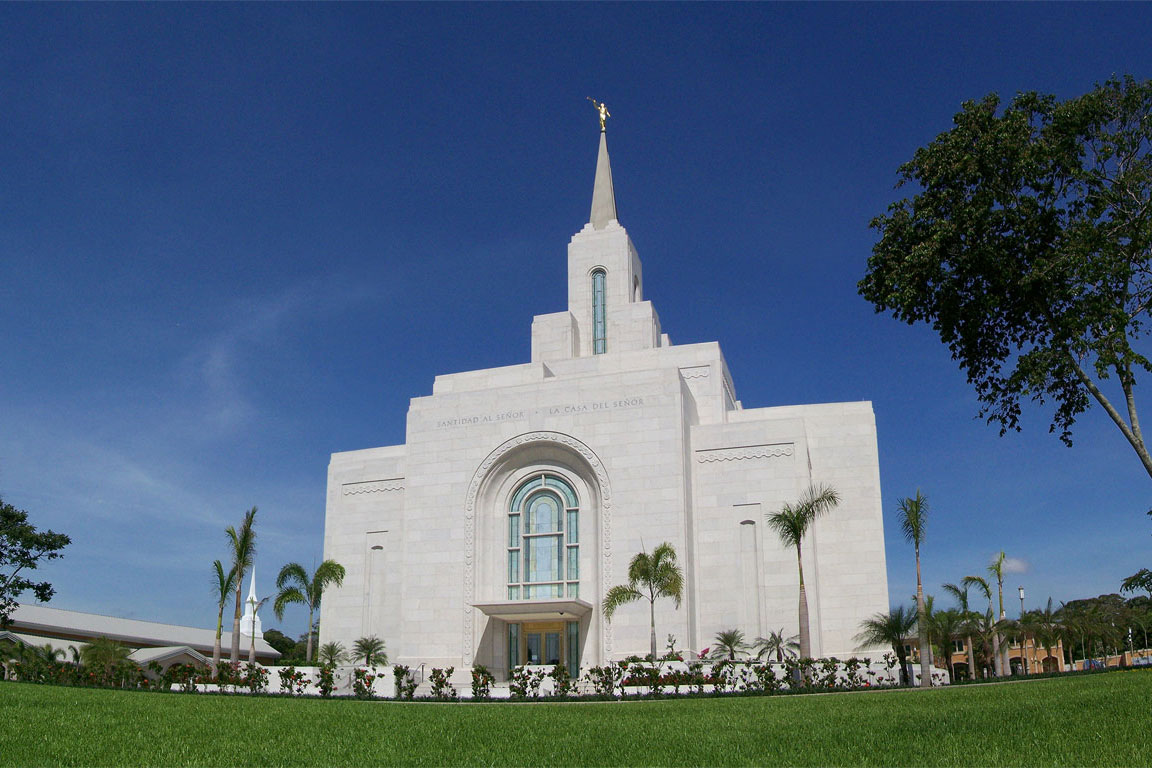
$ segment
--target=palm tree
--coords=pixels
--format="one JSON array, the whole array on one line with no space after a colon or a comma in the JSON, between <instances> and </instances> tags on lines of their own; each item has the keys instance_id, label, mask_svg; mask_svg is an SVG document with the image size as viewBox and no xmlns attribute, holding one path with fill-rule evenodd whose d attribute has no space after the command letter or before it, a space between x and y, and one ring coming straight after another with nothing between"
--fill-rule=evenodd
<instances>
[{"instance_id":1,"label":"palm tree","mask_svg":"<svg viewBox=\"0 0 1152 768\"><path fill-rule=\"evenodd\" d=\"M859 644L860 649L882 645L887 645L891 647L899 661L902 685L909 685L909 674L905 644L905 640L916 625L916 612L904 606L897 606L888 612L877 613L861 623L861 632L854 637Z\"/></svg>"},{"instance_id":2,"label":"palm tree","mask_svg":"<svg viewBox=\"0 0 1152 768\"><path fill-rule=\"evenodd\" d=\"M1046 607L1042 610L1035 610L1030 613L1029 621L1035 642L1043 646L1046 652L1045 660L1053 657L1053 648L1058 641L1060 629L1058 620L1052 606L1052 598L1048 597ZM1041 671L1045 671L1041 661Z\"/></svg>"},{"instance_id":3,"label":"palm tree","mask_svg":"<svg viewBox=\"0 0 1152 768\"><path fill-rule=\"evenodd\" d=\"M901 528L905 539L914 545L917 583L916 598L918 617L919 646L921 675L920 682L921 687L931 687L931 664L929 650L928 623L926 619L921 575L920 548L924 538L928 508L927 498L918 489L914 498L902 498L898 504Z\"/></svg>"},{"instance_id":4,"label":"palm tree","mask_svg":"<svg viewBox=\"0 0 1152 768\"><path fill-rule=\"evenodd\" d=\"M782 627L779 631L771 631L767 637L756 638L752 646L758 650L757 659L775 654L777 662L783 663L786 657L795 657L799 649L798 636L794 635L790 637L785 637L785 631Z\"/></svg>"},{"instance_id":5,"label":"palm tree","mask_svg":"<svg viewBox=\"0 0 1152 768\"><path fill-rule=\"evenodd\" d=\"M629 584L615 586L608 590L602 602L602 609L606 620L610 622L617 608L644 598L650 601L651 652L653 663L657 660L654 612L654 601L660 597L670 597L678 610L681 604L683 588L683 571L677 563L675 551L671 543L663 542L653 550L652 555L642 552L634 556L629 565L628 574Z\"/></svg>"},{"instance_id":6,"label":"palm tree","mask_svg":"<svg viewBox=\"0 0 1152 768\"><path fill-rule=\"evenodd\" d=\"M247 570L253 563L256 551L253 524L257 509L254 505L246 514L239 531L230 525L226 530L232 552L232 569L235 573L235 608L230 659L233 665L239 664L240 623L242 612L241 588L244 576Z\"/></svg>"},{"instance_id":7,"label":"palm tree","mask_svg":"<svg viewBox=\"0 0 1152 768\"><path fill-rule=\"evenodd\" d=\"M319 609L323 592L330 583L340 587L346 572L344 567L334 560L329 559L322 562L311 577L301 565L293 562L284 566L277 577L276 586L279 591L274 601L274 612L278 620L282 620L284 611L287 605L295 603L306 605L308 609L308 626L306 652L306 662L310 663L312 659L314 614Z\"/></svg>"},{"instance_id":8,"label":"palm tree","mask_svg":"<svg viewBox=\"0 0 1152 768\"><path fill-rule=\"evenodd\" d=\"M37 648L38 654L52 667L67 657L67 651L63 648L52 647L51 643L47 643Z\"/></svg>"},{"instance_id":9,"label":"palm tree","mask_svg":"<svg viewBox=\"0 0 1152 768\"><path fill-rule=\"evenodd\" d=\"M711 655L715 658L726 658L730 660L735 660L738 654L744 653L747 648L742 631L737 629L728 629L715 634L714 644Z\"/></svg>"},{"instance_id":10,"label":"palm tree","mask_svg":"<svg viewBox=\"0 0 1152 768\"><path fill-rule=\"evenodd\" d=\"M956 598L959 610L963 618L963 627L965 638L967 657L968 676L970 680L975 679L975 657L971 631L973 616L969 603L968 592L970 585L962 582L963 587L949 583L943 584L943 589Z\"/></svg>"},{"instance_id":11,"label":"palm tree","mask_svg":"<svg viewBox=\"0 0 1152 768\"><path fill-rule=\"evenodd\" d=\"M213 564L213 571L215 578L212 583L214 597L216 598L218 611L217 627L214 642L211 678L216 680L221 656L222 618L225 605L234 585L235 577L235 568L230 569L226 574L221 560L215 560Z\"/></svg>"},{"instance_id":12,"label":"palm tree","mask_svg":"<svg viewBox=\"0 0 1152 768\"><path fill-rule=\"evenodd\" d=\"M101 680L106 684L111 681L113 669L127 660L132 650L107 637L101 636L91 640L89 644L81 650L81 656L85 665L101 670Z\"/></svg>"},{"instance_id":13,"label":"palm tree","mask_svg":"<svg viewBox=\"0 0 1152 768\"><path fill-rule=\"evenodd\" d=\"M952 661L952 647L953 639L962 633L967 622L967 618L961 611L951 610L944 610L939 612L935 612L930 620L933 626L933 634L938 642L939 656L945 659L950 683L955 682L955 673Z\"/></svg>"},{"instance_id":14,"label":"palm tree","mask_svg":"<svg viewBox=\"0 0 1152 768\"><path fill-rule=\"evenodd\" d=\"M988 601L989 606L988 609L989 616L992 611L992 599L990 586L987 580L982 577L969 575L963 578L961 583L966 590L974 585L982 593ZM999 642L998 635L993 631L991 636L992 644L992 653L993 659L992 670L994 674L999 675ZM979 623L979 615L977 615L977 620Z\"/></svg>"},{"instance_id":15,"label":"palm tree","mask_svg":"<svg viewBox=\"0 0 1152 768\"><path fill-rule=\"evenodd\" d=\"M987 567L989 574L995 577L998 585L999 605L998 621L1003 621L1006 617L1003 599L1003 585L1004 563L1006 559L1006 554L1002 549ZM993 637L994 652L997 656L997 663L1000 667L1003 675L1007 676L1011 674L1010 666L1007 662L1007 647L1004 646L1003 659L1000 655L1001 642L998 631Z\"/></svg>"},{"instance_id":16,"label":"palm tree","mask_svg":"<svg viewBox=\"0 0 1152 768\"><path fill-rule=\"evenodd\" d=\"M833 509L839 502L839 494L832 487L812 485L795 505L786 504L777 512L770 515L767 520L768 526L777 533L782 543L787 546L795 547L797 557L799 576L799 652L802 658L811 658L811 648L809 622L801 550L803 537L815 519Z\"/></svg>"},{"instance_id":17,"label":"palm tree","mask_svg":"<svg viewBox=\"0 0 1152 768\"><path fill-rule=\"evenodd\" d=\"M386 665L388 661L384 642L374 635L357 639L353 646L353 659L364 658L365 666L371 667L379 665Z\"/></svg>"},{"instance_id":18,"label":"palm tree","mask_svg":"<svg viewBox=\"0 0 1152 768\"><path fill-rule=\"evenodd\" d=\"M318 654L318 658L322 665L333 666L338 666L346 660L347 654L342 644L338 642L329 642L321 646Z\"/></svg>"},{"instance_id":19,"label":"palm tree","mask_svg":"<svg viewBox=\"0 0 1152 768\"><path fill-rule=\"evenodd\" d=\"M1130 576L1125 578L1122 582L1121 587L1121 592L1134 592L1139 590L1143 590L1147 592L1150 600L1152 600L1152 571L1145 568Z\"/></svg>"}]
</instances>

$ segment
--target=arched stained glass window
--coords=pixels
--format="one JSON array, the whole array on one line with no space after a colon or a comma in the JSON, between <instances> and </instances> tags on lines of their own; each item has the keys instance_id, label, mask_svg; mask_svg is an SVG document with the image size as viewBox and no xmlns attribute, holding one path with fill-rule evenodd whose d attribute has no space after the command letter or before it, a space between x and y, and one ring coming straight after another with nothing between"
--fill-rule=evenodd
<instances>
[{"instance_id":1,"label":"arched stained glass window","mask_svg":"<svg viewBox=\"0 0 1152 768\"><path fill-rule=\"evenodd\" d=\"M601 269L597 269L592 272L593 316L593 354L602 354L606 352L606 272Z\"/></svg>"},{"instance_id":2,"label":"arched stained glass window","mask_svg":"<svg viewBox=\"0 0 1152 768\"><path fill-rule=\"evenodd\" d=\"M508 512L507 579L509 599L541 599L579 596L579 507L577 495L566 481L554 474L542 473L526 479L513 493Z\"/></svg>"}]
</instances>

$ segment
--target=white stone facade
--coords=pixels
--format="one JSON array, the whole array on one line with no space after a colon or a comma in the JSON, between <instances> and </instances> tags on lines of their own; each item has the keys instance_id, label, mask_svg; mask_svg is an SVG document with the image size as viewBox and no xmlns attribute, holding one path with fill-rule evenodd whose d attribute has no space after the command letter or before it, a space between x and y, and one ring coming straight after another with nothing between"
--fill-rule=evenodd
<instances>
[{"instance_id":1,"label":"white stone facade","mask_svg":"<svg viewBox=\"0 0 1152 768\"><path fill-rule=\"evenodd\" d=\"M600 614L600 598L612 585L625 583L631 557L666 540L674 546L685 573L686 594L679 610L667 599L655 604L658 645L671 633L681 649L700 650L722 629L740 628L750 640L776 630L796 634L798 581L795 552L783 547L765 524L765 517L799 496L812 483L828 483L842 495L838 508L816 522L803 547L814 656L853 656L861 619L888 608L875 419L869 402L743 409L717 342L672 346L651 303L644 300L640 259L625 229L593 208L593 220L571 239L568 249L569 309L534 318L530 363L436 377L432 395L411 399L404 445L333 454L329 468L324 553L348 569L342 588L329 588L322 606L321 642L339 641L349 648L358 637L375 634L385 640L392 663L465 668L478 662L503 678L512 663L529 661L525 631L540 629L537 645L558 632L569 665L585 668L649 650L648 602L622 607L608 624ZM540 563L545 542L530 544L527 526L512 539L509 514L517 487L543 474L569 487L577 498L578 534L570 516L561 539L561 579L579 582L551 599L520 599L529 588L510 590L510 545L520 545L514 581L525 580L529 548ZM598 169L596 197L611 199L611 174ZM598 334L594 274L602 270L602 333ZM607 148L602 134L598 166L607 171Z\"/></svg>"}]
</instances>

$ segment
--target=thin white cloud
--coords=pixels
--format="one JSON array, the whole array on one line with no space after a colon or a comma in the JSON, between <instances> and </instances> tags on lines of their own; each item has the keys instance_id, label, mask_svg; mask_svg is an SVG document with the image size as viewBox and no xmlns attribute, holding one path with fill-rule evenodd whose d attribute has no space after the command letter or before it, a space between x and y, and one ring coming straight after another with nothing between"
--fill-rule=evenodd
<instances>
[{"instance_id":1,"label":"thin white cloud","mask_svg":"<svg viewBox=\"0 0 1152 768\"><path fill-rule=\"evenodd\" d=\"M1019 574L1026 573L1030 570L1030 566L1028 562L1020 558L1010 557L1006 557L1003 564L1003 571L1006 573L1012 573Z\"/></svg>"}]
</instances>

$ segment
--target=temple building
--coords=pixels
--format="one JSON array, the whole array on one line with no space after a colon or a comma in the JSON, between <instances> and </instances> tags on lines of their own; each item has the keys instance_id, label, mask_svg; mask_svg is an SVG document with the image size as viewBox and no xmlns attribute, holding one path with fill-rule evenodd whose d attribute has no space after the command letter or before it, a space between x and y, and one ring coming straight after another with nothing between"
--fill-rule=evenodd
<instances>
[{"instance_id":1,"label":"temple building","mask_svg":"<svg viewBox=\"0 0 1152 768\"><path fill-rule=\"evenodd\" d=\"M817 482L839 491L840 505L814 523L803 548L813 656L853 656L862 619L889 608L875 420L870 402L746 408L741 404L718 342L673 345L645 291L641 260L617 213L605 131L600 132L590 219L567 245L568 307L533 319L530 363L436 377L431 395L410 400L405 444L332 454L328 475L324 554L347 567L344 584L325 593L320 642L340 641L348 648L358 638L374 634L384 640L392 663L466 668L481 663L503 679L519 663L567 664L572 672L649 650L648 601L622 607L607 622L600 601L610 587L627 582L628 563L635 554L666 541L673 544L686 579L681 607L666 599L655 601L657 637L676 636L678 647L699 652L723 629L741 629L749 639L779 630L798 632L796 551L783 547L765 519Z\"/></svg>"}]
</instances>

